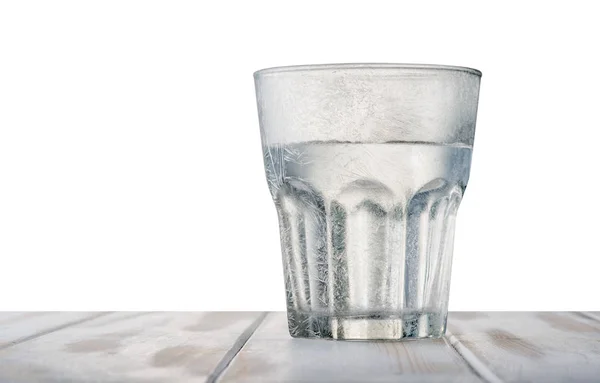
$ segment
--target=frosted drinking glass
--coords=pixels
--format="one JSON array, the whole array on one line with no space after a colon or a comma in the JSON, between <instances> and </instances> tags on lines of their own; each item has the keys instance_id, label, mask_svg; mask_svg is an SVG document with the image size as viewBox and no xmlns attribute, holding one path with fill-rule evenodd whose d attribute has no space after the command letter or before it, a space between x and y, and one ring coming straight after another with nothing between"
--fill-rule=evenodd
<instances>
[{"instance_id":1,"label":"frosted drinking glass","mask_svg":"<svg viewBox=\"0 0 600 383\"><path fill-rule=\"evenodd\" d=\"M267 182L278 212L286 292L289 330L292 337L348 339L392 339L438 337L445 333L456 214L468 181L474 135L481 73L473 69L447 66L386 64L344 64L285 67L260 70L254 74Z\"/></svg>"}]
</instances>

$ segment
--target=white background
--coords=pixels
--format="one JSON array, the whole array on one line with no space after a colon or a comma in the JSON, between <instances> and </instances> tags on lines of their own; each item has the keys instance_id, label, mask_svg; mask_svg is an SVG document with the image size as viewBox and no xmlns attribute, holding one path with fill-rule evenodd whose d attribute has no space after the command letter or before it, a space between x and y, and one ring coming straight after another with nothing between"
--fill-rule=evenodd
<instances>
[{"instance_id":1,"label":"white background","mask_svg":"<svg viewBox=\"0 0 600 383\"><path fill-rule=\"evenodd\" d=\"M255 1L86 1L2 2L0 13L0 309L117 309L262 310L285 309L276 213L264 179L252 71L265 67L293 64L351 62L401 62L463 65L483 70L479 115L470 183L458 215L450 309L600 310L600 221L600 149L597 144L600 104L599 24L593 3L554 5L544 2L502 2L486 8L484 2L367 2Z\"/></svg>"}]
</instances>

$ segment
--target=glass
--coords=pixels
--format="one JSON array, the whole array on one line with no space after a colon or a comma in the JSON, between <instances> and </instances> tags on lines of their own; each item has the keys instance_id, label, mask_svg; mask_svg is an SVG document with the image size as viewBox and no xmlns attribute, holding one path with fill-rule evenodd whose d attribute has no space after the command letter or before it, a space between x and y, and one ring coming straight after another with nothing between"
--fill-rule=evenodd
<instances>
[{"instance_id":1,"label":"glass","mask_svg":"<svg viewBox=\"0 0 600 383\"><path fill-rule=\"evenodd\" d=\"M279 219L290 334L294 337L347 339L390 339L440 337L445 333L456 213L468 182L475 127L481 72L469 68L427 65L381 64L344 64L282 67L260 70L254 74L266 176Z\"/></svg>"}]
</instances>

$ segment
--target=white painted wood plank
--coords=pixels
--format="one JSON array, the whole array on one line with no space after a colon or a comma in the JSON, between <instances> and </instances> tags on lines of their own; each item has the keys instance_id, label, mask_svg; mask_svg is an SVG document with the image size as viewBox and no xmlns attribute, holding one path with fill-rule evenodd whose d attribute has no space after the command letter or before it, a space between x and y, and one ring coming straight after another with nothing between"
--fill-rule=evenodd
<instances>
[{"instance_id":1,"label":"white painted wood plank","mask_svg":"<svg viewBox=\"0 0 600 383\"><path fill-rule=\"evenodd\" d=\"M600 381L600 323L576 313L560 312L491 312L483 313L449 313L448 328L467 349L498 377L507 382L587 382Z\"/></svg>"},{"instance_id":2,"label":"white painted wood plank","mask_svg":"<svg viewBox=\"0 0 600 383\"><path fill-rule=\"evenodd\" d=\"M600 322L600 312L583 312L584 315L590 318L599 322Z\"/></svg>"},{"instance_id":3,"label":"white painted wood plank","mask_svg":"<svg viewBox=\"0 0 600 383\"><path fill-rule=\"evenodd\" d=\"M70 324L74 323L101 315L103 313L83 312L0 312L0 349L10 346L15 343L18 343L31 337L43 334L50 331L54 331Z\"/></svg>"},{"instance_id":4,"label":"white painted wood plank","mask_svg":"<svg viewBox=\"0 0 600 383\"><path fill-rule=\"evenodd\" d=\"M259 317L261 313L221 312L199 313L116 313L73 326L0 350L0 382L20 383L25 382L116 382L203 382L235 343L239 336Z\"/></svg>"},{"instance_id":5,"label":"white painted wood plank","mask_svg":"<svg viewBox=\"0 0 600 383\"><path fill-rule=\"evenodd\" d=\"M224 383L235 382L431 382L476 382L480 381L457 354L443 339L396 342L370 342L293 339L288 335L286 313L270 313L231 364L226 370L220 381Z\"/></svg>"}]
</instances>

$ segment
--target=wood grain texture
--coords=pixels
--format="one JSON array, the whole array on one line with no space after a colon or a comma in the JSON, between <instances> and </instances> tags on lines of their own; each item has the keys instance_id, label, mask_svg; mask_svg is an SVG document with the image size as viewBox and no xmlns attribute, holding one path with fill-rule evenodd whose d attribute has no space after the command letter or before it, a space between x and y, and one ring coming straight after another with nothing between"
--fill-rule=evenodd
<instances>
[{"instance_id":1,"label":"wood grain texture","mask_svg":"<svg viewBox=\"0 0 600 383\"><path fill-rule=\"evenodd\" d=\"M503 381L510 382L600 382L600 323L578 313L560 312L487 312L485 313L450 313L448 328L458 341L471 352L488 369Z\"/></svg>"},{"instance_id":2,"label":"wood grain texture","mask_svg":"<svg viewBox=\"0 0 600 383\"><path fill-rule=\"evenodd\" d=\"M242 333L259 317L261 313L223 312L195 313L116 313L85 322L0 350L0 382L147 382L203 382L218 365Z\"/></svg>"},{"instance_id":3,"label":"wood grain texture","mask_svg":"<svg viewBox=\"0 0 600 383\"><path fill-rule=\"evenodd\" d=\"M270 313L247 343L225 371L219 382L420 382L476 382L480 381L456 352L443 339L397 342L364 342L292 339L288 334L286 313Z\"/></svg>"},{"instance_id":4,"label":"wood grain texture","mask_svg":"<svg viewBox=\"0 0 600 383\"><path fill-rule=\"evenodd\" d=\"M25 382L108 382L297 382L572 382L600 382L600 312L537 312L467 312L451 313L449 317L449 336L445 339L396 342L360 342L293 339L288 335L286 313L271 313L263 320L263 313L221 312L197 313L153 313L124 312L116 313L0 313L0 382L20 383Z\"/></svg>"},{"instance_id":5,"label":"wood grain texture","mask_svg":"<svg viewBox=\"0 0 600 383\"><path fill-rule=\"evenodd\" d=\"M100 316L106 313L80 312L0 312L0 350L22 342L35 337L42 336L49 332L57 331L66 326Z\"/></svg>"}]
</instances>

